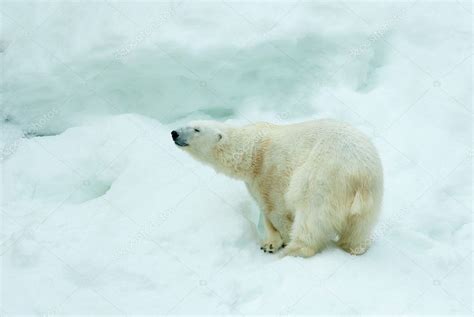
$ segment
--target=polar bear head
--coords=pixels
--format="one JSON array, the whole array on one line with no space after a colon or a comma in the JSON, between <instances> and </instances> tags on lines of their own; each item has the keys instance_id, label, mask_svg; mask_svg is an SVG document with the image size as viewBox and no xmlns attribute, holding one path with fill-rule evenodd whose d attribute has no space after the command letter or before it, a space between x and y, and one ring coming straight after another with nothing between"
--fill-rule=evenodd
<instances>
[{"instance_id":1,"label":"polar bear head","mask_svg":"<svg viewBox=\"0 0 474 317\"><path fill-rule=\"evenodd\" d=\"M252 124L241 127L234 127L225 123L213 121L193 121L183 127L173 130L171 134L174 143L181 149L188 153L196 159L212 167L218 172L223 173L234 178L243 179L249 178L256 168L263 152L262 144L265 144L265 137L270 125L266 124Z\"/></svg>"},{"instance_id":2,"label":"polar bear head","mask_svg":"<svg viewBox=\"0 0 474 317\"><path fill-rule=\"evenodd\" d=\"M185 126L172 131L171 134L173 140L176 145L196 158L202 161L209 163L212 158L213 153L216 147L224 138L226 128L224 124L212 121L192 121Z\"/></svg>"}]
</instances>

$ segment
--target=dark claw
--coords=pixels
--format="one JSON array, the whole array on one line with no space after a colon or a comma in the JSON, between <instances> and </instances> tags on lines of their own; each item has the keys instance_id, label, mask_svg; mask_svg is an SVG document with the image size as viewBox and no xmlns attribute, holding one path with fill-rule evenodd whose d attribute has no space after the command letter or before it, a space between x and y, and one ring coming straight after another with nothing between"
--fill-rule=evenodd
<instances>
[{"instance_id":1,"label":"dark claw","mask_svg":"<svg viewBox=\"0 0 474 317\"><path fill-rule=\"evenodd\" d=\"M271 248L269 249L273 249L273 247L271 243L269 247Z\"/></svg>"},{"instance_id":2,"label":"dark claw","mask_svg":"<svg viewBox=\"0 0 474 317\"><path fill-rule=\"evenodd\" d=\"M284 244L283 243L282 248L284 248L288 245Z\"/></svg>"},{"instance_id":3,"label":"dark claw","mask_svg":"<svg viewBox=\"0 0 474 317\"><path fill-rule=\"evenodd\" d=\"M265 254L267 251L265 248L264 250Z\"/></svg>"},{"instance_id":4,"label":"dark claw","mask_svg":"<svg viewBox=\"0 0 474 317\"><path fill-rule=\"evenodd\" d=\"M273 253L273 251L269 251L269 253Z\"/></svg>"}]
</instances>

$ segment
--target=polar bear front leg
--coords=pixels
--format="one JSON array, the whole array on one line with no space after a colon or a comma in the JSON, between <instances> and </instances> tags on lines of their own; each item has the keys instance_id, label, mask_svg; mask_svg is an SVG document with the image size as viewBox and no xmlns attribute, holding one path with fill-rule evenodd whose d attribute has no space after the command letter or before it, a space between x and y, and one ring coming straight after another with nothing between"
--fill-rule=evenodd
<instances>
[{"instance_id":1,"label":"polar bear front leg","mask_svg":"<svg viewBox=\"0 0 474 317\"><path fill-rule=\"evenodd\" d=\"M261 248L259 248L265 252L273 253L280 249L283 245L283 241L280 234L275 228L265 214L264 217L264 225L266 233L266 238L263 242L262 240Z\"/></svg>"}]
</instances>

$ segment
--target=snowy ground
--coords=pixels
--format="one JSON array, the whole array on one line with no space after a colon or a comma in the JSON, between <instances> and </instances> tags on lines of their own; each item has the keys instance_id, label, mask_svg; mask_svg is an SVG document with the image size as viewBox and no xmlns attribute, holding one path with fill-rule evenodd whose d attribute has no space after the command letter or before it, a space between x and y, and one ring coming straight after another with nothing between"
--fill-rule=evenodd
<instances>
[{"instance_id":1,"label":"snowy ground","mask_svg":"<svg viewBox=\"0 0 474 317\"><path fill-rule=\"evenodd\" d=\"M258 313L285 314L385 313L472 314L472 6L469 1L353 2L267 2L263 4L226 2L79 2L4 2L0 5L2 78L1 92L2 145L0 314L103 314ZM259 243L262 234L258 210L242 185L196 163L171 143L169 131L181 123L193 118L212 118L239 123L262 120L280 123L330 117L350 122L371 136L381 154L386 176L384 210L369 253L356 258L332 246L310 259L280 258L260 252Z\"/></svg>"}]
</instances>

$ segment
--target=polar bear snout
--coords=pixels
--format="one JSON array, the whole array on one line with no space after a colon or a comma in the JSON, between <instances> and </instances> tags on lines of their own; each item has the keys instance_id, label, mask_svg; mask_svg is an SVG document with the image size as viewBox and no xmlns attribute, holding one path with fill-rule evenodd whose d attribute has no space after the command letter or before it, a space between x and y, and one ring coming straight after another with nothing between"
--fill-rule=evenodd
<instances>
[{"instance_id":1,"label":"polar bear snout","mask_svg":"<svg viewBox=\"0 0 474 317\"><path fill-rule=\"evenodd\" d=\"M182 147L184 146L188 146L187 142L184 139L182 135L178 131L174 130L171 133L172 138L175 144Z\"/></svg>"}]
</instances>

